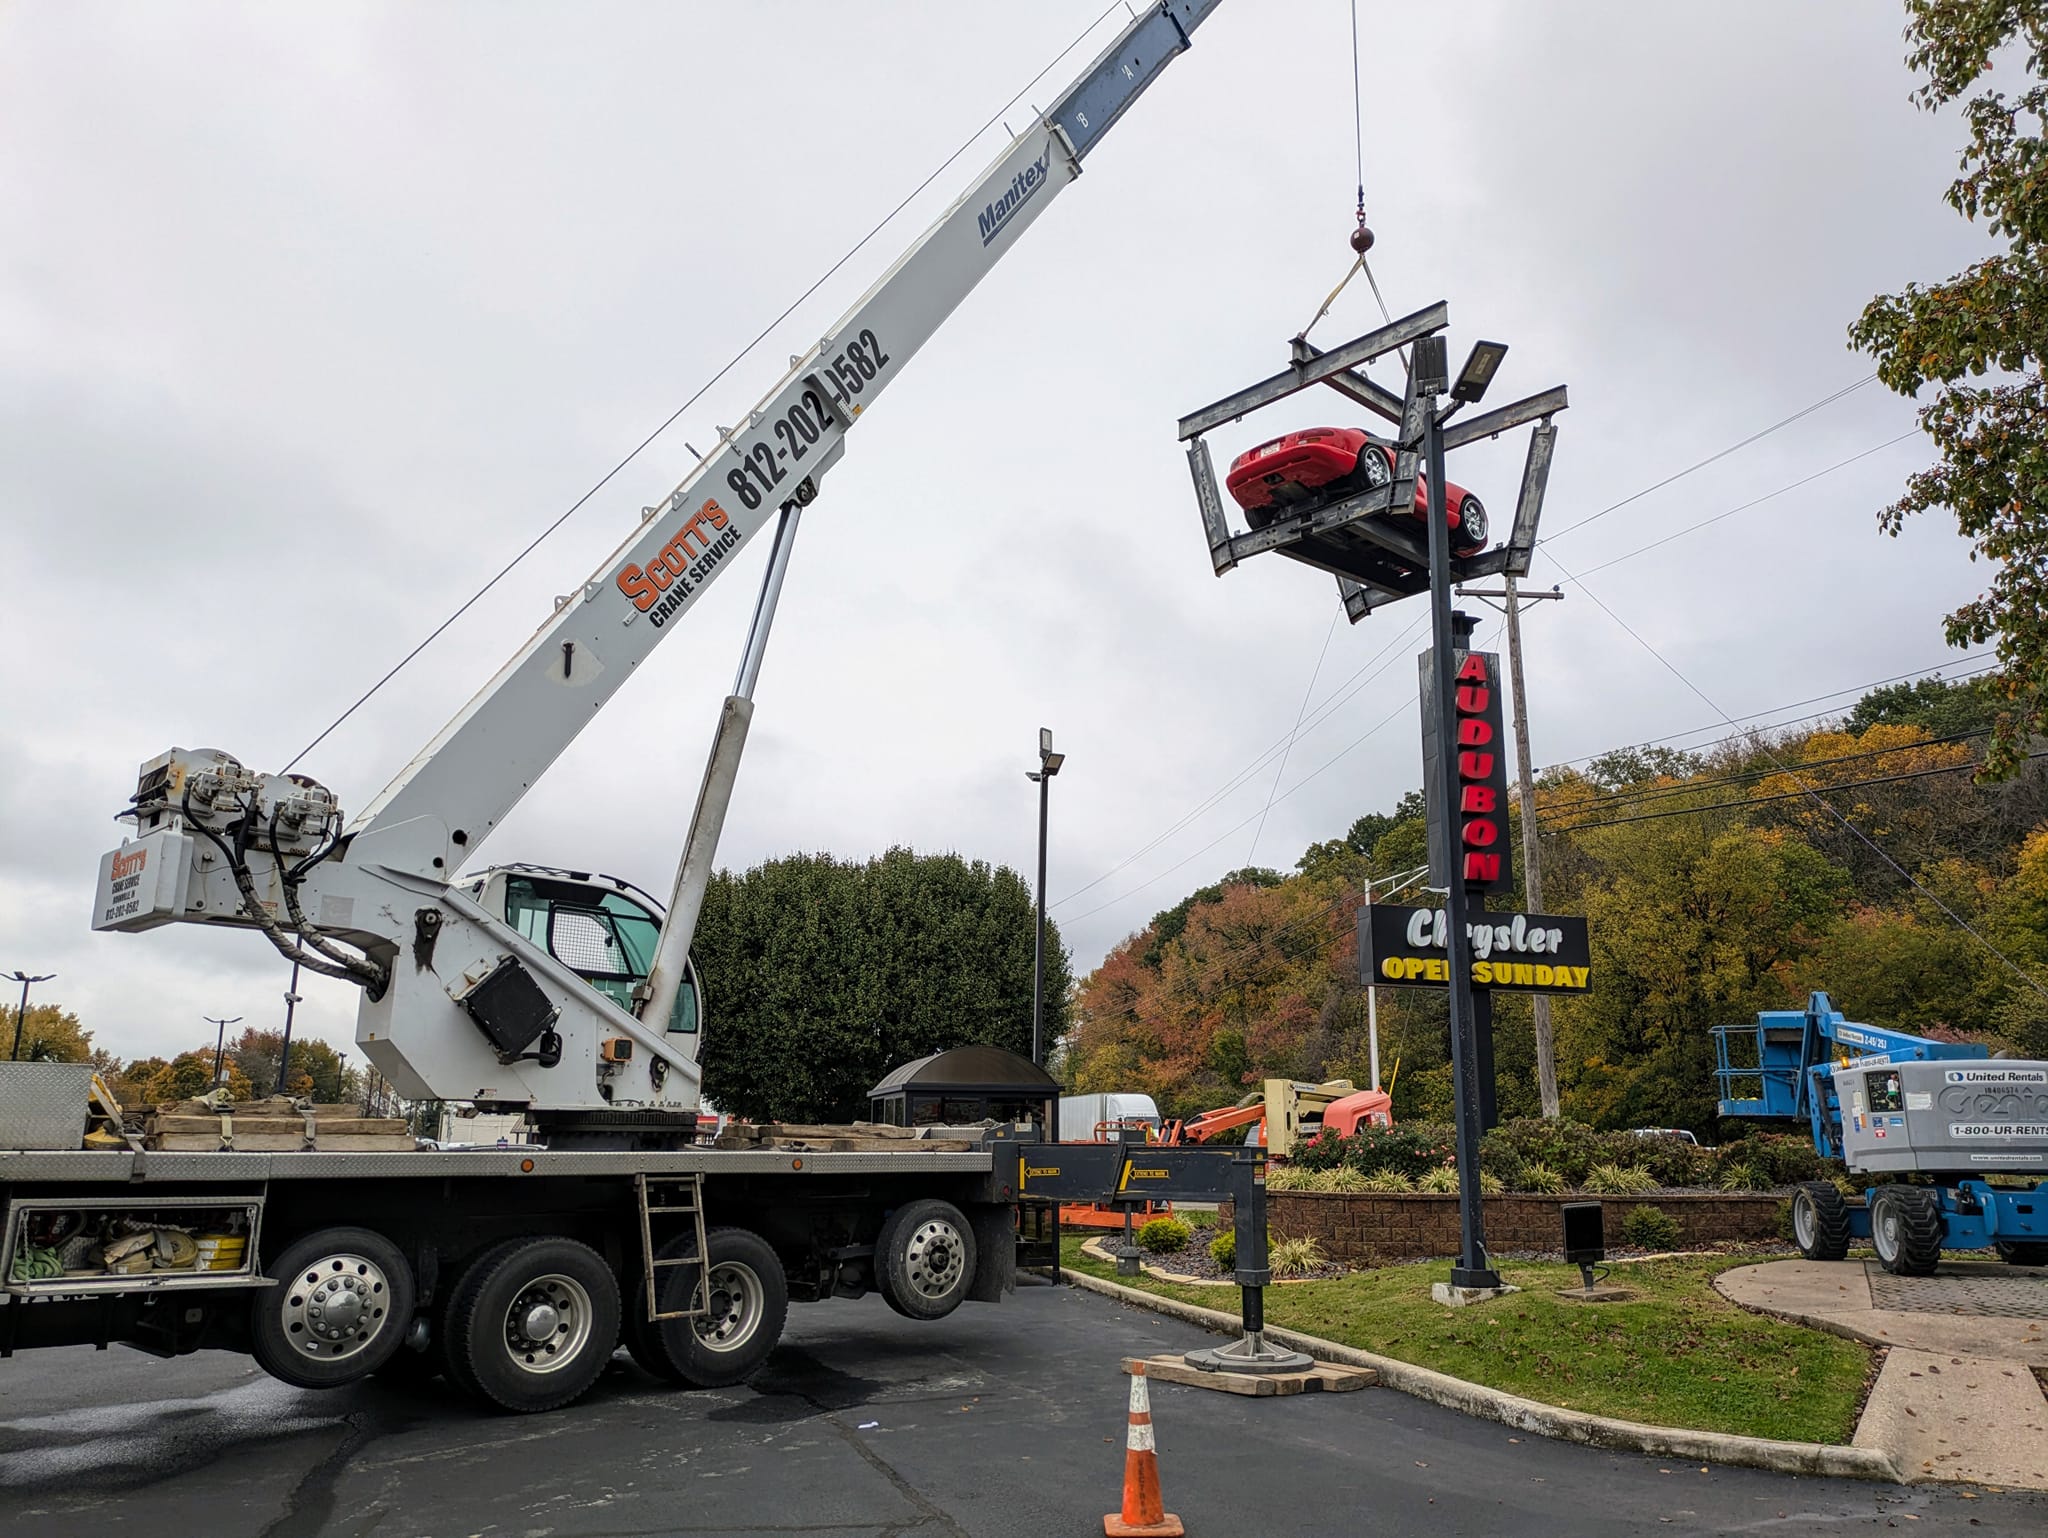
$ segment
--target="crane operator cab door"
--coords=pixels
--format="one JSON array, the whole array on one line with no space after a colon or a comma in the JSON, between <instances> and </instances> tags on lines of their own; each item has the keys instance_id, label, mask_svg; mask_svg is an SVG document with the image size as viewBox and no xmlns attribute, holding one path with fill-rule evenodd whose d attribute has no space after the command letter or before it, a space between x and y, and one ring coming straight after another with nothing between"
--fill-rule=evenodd
<instances>
[{"instance_id":1,"label":"crane operator cab door","mask_svg":"<svg viewBox=\"0 0 2048 1538\"><path fill-rule=\"evenodd\" d=\"M649 975L661 927L661 910L650 896L618 878L541 867L513 866L490 869L464 885L481 906L629 1011L633 1009L633 992ZM703 1001L693 961L688 964L667 1024L667 1037L676 1058L696 1061Z\"/></svg>"}]
</instances>

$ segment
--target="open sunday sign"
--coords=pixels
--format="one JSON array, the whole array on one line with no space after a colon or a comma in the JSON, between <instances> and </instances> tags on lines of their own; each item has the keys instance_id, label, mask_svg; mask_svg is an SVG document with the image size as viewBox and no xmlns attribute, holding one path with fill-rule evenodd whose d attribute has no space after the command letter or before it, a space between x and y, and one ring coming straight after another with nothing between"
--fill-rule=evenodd
<instances>
[{"instance_id":1,"label":"open sunday sign","mask_svg":"<svg viewBox=\"0 0 2048 1538\"><path fill-rule=\"evenodd\" d=\"M1583 993L1590 990L1590 954L1587 921L1582 917L1481 913L1469 923L1472 986L1535 993ZM1359 948L1362 983L1395 986L1444 987L1450 982L1445 910L1375 904L1359 911Z\"/></svg>"}]
</instances>

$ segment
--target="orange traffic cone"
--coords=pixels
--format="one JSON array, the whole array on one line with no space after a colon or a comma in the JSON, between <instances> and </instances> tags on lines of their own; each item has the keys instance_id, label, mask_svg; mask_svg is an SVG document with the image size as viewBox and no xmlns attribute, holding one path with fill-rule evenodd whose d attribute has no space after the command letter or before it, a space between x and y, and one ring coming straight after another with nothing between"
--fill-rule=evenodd
<instances>
[{"instance_id":1,"label":"orange traffic cone","mask_svg":"<svg viewBox=\"0 0 2048 1538\"><path fill-rule=\"evenodd\" d=\"M1127 1438L1127 1448L1121 1512L1104 1516L1106 1538L1183 1538L1185 1530L1180 1518L1164 1512L1149 1400L1149 1388L1142 1361L1132 1363Z\"/></svg>"}]
</instances>

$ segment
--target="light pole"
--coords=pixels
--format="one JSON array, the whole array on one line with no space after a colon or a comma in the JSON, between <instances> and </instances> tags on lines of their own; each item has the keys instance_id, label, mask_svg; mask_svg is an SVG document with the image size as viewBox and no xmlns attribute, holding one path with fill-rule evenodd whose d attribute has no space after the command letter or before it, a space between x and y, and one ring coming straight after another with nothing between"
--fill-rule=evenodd
<instances>
[{"instance_id":1,"label":"light pole","mask_svg":"<svg viewBox=\"0 0 2048 1538\"><path fill-rule=\"evenodd\" d=\"M240 1022L243 1017L220 1018L212 1017L201 1017L209 1023L214 1023L218 1026L216 1060L213 1078L214 1085L218 1087L222 1081L222 1071L224 1056L224 1041L226 1025Z\"/></svg>"},{"instance_id":2,"label":"light pole","mask_svg":"<svg viewBox=\"0 0 2048 1538\"><path fill-rule=\"evenodd\" d=\"M29 975L18 968L11 976L11 980L20 982L22 986L20 1005L18 1011L10 1060L18 1060L28 1004L30 984L52 980L56 974Z\"/></svg>"},{"instance_id":3,"label":"light pole","mask_svg":"<svg viewBox=\"0 0 2048 1538\"><path fill-rule=\"evenodd\" d=\"M1050 780L1060 771L1065 755L1052 750L1052 730L1042 727L1039 736L1040 771L1027 771L1027 778L1039 784L1040 792L1032 1021L1032 1062L1043 1066L1043 1026L1047 843Z\"/></svg>"},{"instance_id":4,"label":"light pole","mask_svg":"<svg viewBox=\"0 0 2048 1538\"><path fill-rule=\"evenodd\" d=\"M273 1088L272 1095L284 1095L287 1091L289 1058L295 1005L302 1000L297 991L301 965L294 960L289 986L284 996L286 1012L279 1067Z\"/></svg>"}]
</instances>

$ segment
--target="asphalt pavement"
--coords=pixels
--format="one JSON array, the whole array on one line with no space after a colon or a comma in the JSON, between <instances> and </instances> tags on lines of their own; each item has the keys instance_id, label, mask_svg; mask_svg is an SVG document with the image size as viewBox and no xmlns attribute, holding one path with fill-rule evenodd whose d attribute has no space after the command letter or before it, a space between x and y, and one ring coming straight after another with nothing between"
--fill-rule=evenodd
<instances>
[{"instance_id":1,"label":"asphalt pavement","mask_svg":"<svg viewBox=\"0 0 2048 1538\"><path fill-rule=\"evenodd\" d=\"M409 1395L374 1384L321 1394L275 1384L238 1357L209 1354L164 1363L124 1349L36 1352L0 1364L0 1536L290 1538L373 1534L380 1538L625 1538L629 1535L807 1534L822 1538L1099 1535L1102 1513L1118 1506L1128 1386L1119 1358L1215 1342L1197 1329L1075 1290L1036 1285L998 1307L971 1305L935 1325L903 1321L876 1299L794 1307L786 1340L753 1386L698 1394L659 1387L621 1356L590 1399L565 1411L526 1419L485 1413L439 1383ZM2033 1535L2048 1531L2048 1497L1834 1481L1682 1464L1535 1439L1384 1390L1259 1400L1155 1383L1152 1398L1166 1500L1194 1538L1341 1533L1531 1535L1909 1531Z\"/></svg>"}]
</instances>

